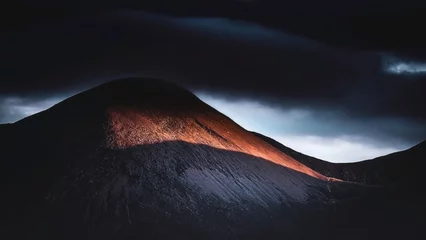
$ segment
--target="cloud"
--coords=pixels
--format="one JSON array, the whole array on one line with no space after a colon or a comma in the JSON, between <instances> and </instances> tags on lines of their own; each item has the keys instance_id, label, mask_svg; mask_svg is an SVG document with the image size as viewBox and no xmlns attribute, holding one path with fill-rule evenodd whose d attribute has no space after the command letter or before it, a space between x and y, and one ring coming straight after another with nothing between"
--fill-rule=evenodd
<instances>
[{"instance_id":1,"label":"cloud","mask_svg":"<svg viewBox=\"0 0 426 240\"><path fill-rule=\"evenodd\" d=\"M413 75L426 74L426 63L423 63L418 61L406 59L406 60L398 58L398 57L390 55L385 55L383 56L384 60L384 69L387 73L401 75Z\"/></svg>"},{"instance_id":2,"label":"cloud","mask_svg":"<svg viewBox=\"0 0 426 240\"><path fill-rule=\"evenodd\" d=\"M373 142L374 146L387 149L400 148L426 138L425 129L426 113L424 109L426 82L423 75L390 74L386 69L388 61L382 53L354 51L337 48L251 23L220 18L181 18L150 14L139 11L123 11L75 19L50 24L34 26L31 31L11 33L2 38L0 61L4 70L0 74L0 94L22 99L31 99L35 102L76 90L82 90L109 80L130 76L155 77L170 80L196 92L204 92L228 102L229 107L234 109L228 113L225 107L220 109L237 120L241 124L269 136L310 136L341 140L343 136L360 136ZM0 110L3 121L14 121L26 111L9 103L2 97ZM249 115L243 109L250 109L258 113ZM232 107L233 101L238 101L240 105ZM406 64L409 59L402 58Z\"/></svg>"},{"instance_id":3,"label":"cloud","mask_svg":"<svg viewBox=\"0 0 426 240\"><path fill-rule=\"evenodd\" d=\"M21 119L47 109L51 107L63 99L63 98L34 99L29 99L17 97L7 97L3 98L0 98L0 124L7 123L12 123L17 121Z\"/></svg>"},{"instance_id":4,"label":"cloud","mask_svg":"<svg viewBox=\"0 0 426 240\"><path fill-rule=\"evenodd\" d=\"M327 109L300 107L296 105L288 106L272 106L265 102L255 101L251 99L244 99L236 100L224 98L220 95L214 95L204 92L196 92L197 96L226 115L230 116L243 126L265 133L269 136L273 134L310 135L329 137L339 137L360 135L370 138L374 138L383 142L394 143L409 142L413 144L423 140L426 135L426 126L418 122L409 120L402 118L374 118L370 117L362 118L355 118L349 117L345 114L331 109Z\"/></svg>"},{"instance_id":5,"label":"cloud","mask_svg":"<svg viewBox=\"0 0 426 240\"><path fill-rule=\"evenodd\" d=\"M271 107L264 103L248 100L241 100L235 101L201 92L195 94L204 101L229 117L248 130L258 132L274 139L289 147L305 154L329 161L336 162L351 162L369 159L398 151L404 150L422 141L426 133L426 127L412 122L405 122L400 119L349 119L338 113L328 112L312 109Z\"/></svg>"},{"instance_id":6,"label":"cloud","mask_svg":"<svg viewBox=\"0 0 426 240\"><path fill-rule=\"evenodd\" d=\"M305 38L272 28L268 28L262 25L251 22L249 22L238 20L233 20L225 18L212 17L206 18L193 17L191 18L177 18L172 22L182 28L194 30L220 39L233 40L239 40L243 39L246 43L261 43L270 45L281 46L285 45L290 46L306 47L310 48L321 47L326 47L326 45L316 41L307 39Z\"/></svg>"},{"instance_id":7,"label":"cloud","mask_svg":"<svg viewBox=\"0 0 426 240\"><path fill-rule=\"evenodd\" d=\"M133 11L75 20L61 25L39 26L34 32L26 32L8 36L3 39L7 44L2 44L2 59L7 67L3 75L0 91L53 91L67 86L84 82L82 75L88 75L94 77L127 74L149 74L169 78L196 87L205 87L211 85L211 88L268 92L279 89L288 95L301 95L314 97L320 95L328 96L332 87L343 88L342 78L346 82L356 76L361 64L368 68L373 65L368 59L360 58L359 54L347 54L305 39L244 22L236 22L220 18L185 19L162 16ZM223 32L231 33L231 38L221 38ZM17 87L15 82L24 83Z\"/></svg>"}]
</instances>

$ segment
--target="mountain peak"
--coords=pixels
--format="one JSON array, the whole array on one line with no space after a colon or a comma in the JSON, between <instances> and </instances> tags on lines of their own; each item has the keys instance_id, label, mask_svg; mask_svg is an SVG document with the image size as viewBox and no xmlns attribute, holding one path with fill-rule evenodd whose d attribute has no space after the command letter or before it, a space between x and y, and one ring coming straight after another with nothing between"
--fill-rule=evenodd
<instances>
[{"instance_id":1,"label":"mountain peak","mask_svg":"<svg viewBox=\"0 0 426 240\"><path fill-rule=\"evenodd\" d=\"M125 79L115 80L98 86L64 101L64 103L69 102L74 105L80 104L96 107L124 106L135 107L140 109L173 110L195 110L203 104L195 95L183 88L170 82L158 79L148 78L127 78Z\"/></svg>"},{"instance_id":2,"label":"mountain peak","mask_svg":"<svg viewBox=\"0 0 426 240\"><path fill-rule=\"evenodd\" d=\"M240 152L264 159L323 180L329 179L300 163L244 129L230 119L203 102L190 92L176 85L157 79L132 78L109 82L74 96L35 116L30 117L18 123L39 132L33 135L44 135L49 134L49 139L62 139L65 146L77 145L86 146L89 139L95 146L103 146L110 149L124 149L151 144L167 142L184 142L194 144L202 144L219 149Z\"/></svg>"}]
</instances>

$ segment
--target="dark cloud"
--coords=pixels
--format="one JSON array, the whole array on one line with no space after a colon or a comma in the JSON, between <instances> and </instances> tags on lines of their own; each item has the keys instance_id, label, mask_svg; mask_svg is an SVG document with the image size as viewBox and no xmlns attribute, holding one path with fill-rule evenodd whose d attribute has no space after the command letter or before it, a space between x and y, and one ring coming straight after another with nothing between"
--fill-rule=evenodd
<instances>
[{"instance_id":1,"label":"dark cloud","mask_svg":"<svg viewBox=\"0 0 426 240\"><path fill-rule=\"evenodd\" d=\"M332 110L327 111L316 109L310 109L295 107L286 108L269 106L249 99L244 100L232 101L204 92L195 93L204 101L228 116L247 129L269 136L287 146L312 156L334 162L348 162L368 159L407 149L423 140L426 135L426 127L406 119L390 118L349 118Z\"/></svg>"},{"instance_id":2,"label":"dark cloud","mask_svg":"<svg viewBox=\"0 0 426 240\"><path fill-rule=\"evenodd\" d=\"M30 115L37 113L51 107L52 106L65 98L66 97L52 97L47 99L43 98L39 99L40 98L25 98L9 96L4 96L0 98L0 123L11 123L19 120Z\"/></svg>"},{"instance_id":3,"label":"dark cloud","mask_svg":"<svg viewBox=\"0 0 426 240\"><path fill-rule=\"evenodd\" d=\"M321 1L311 0L288 1L272 0L243 1L239 0L184 0L180 1L168 0L145 1L135 0L86 0L83 5L78 1L64 1L42 0L38 1L22 0L15 0L10 6L2 8L2 29L11 29L10 25L19 25L21 29L26 29L30 23L58 22L63 21L64 17L95 13L115 9L130 9L147 11L153 13L160 13L183 17L218 17L255 22L265 26L272 27L332 44L356 48L382 50L397 50L412 57L416 56L425 59L424 43L426 36L418 29L422 29L425 18L426 2L414 0L399 1L375 0L342 1L330 0Z\"/></svg>"},{"instance_id":4,"label":"dark cloud","mask_svg":"<svg viewBox=\"0 0 426 240\"><path fill-rule=\"evenodd\" d=\"M0 109L4 119L17 119L20 115L15 110L24 104L10 103L10 96L20 99L43 99L55 96L68 96L73 92L79 91L109 80L131 76L145 76L162 78L177 82L194 91L209 91L231 100L244 99L259 101L271 106L286 109L292 108L309 110L320 125L308 121L299 132L313 132L325 136L332 135L338 131L342 134L353 134L358 131L384 138L388 136L382 132L390 132L399 139L408 139L412 142L425 136L423 131L426 119L426 112L423 107L426 97L422 92L426 85L426 80L423 75L395 74L385 71L391 55L375 52L355 51L340 49L257 24L220 18L177 18L151 14L138 11L123 11L76 18L48 24L37 25L26 31L11 33L2 39L0 59L2 66L0 89ZM407 62L408 57L392 59L392 63ZM327 127L327 118L331 124ZM34 104L39 107L46 105ZM31 100L36 103L40 100Z\"/></svg>"},{"instance_id":5,"label":"dark cloud","mask_svg":"<svg viewBox=\"0 0 426 240\"><path fill-rule=\"evenodd\" d=\"M369 142L379 146L411 146L424 140L426 135L426 125L421 121L413 121L412 119L393 117L360 117L356 118L347 116L347 115L332 108L328 109L306 108L298 106L273 106L263 102L257 102L252 99L243 99L237 101L223 98L219 95L210 94L206 92L198 92L197 94L204 100L248 128L264 133L269 136L277 135L286 136L315 136L329 138L344 138L348 137L362 139L365 145Z\"/></svg>"}]
</instances>

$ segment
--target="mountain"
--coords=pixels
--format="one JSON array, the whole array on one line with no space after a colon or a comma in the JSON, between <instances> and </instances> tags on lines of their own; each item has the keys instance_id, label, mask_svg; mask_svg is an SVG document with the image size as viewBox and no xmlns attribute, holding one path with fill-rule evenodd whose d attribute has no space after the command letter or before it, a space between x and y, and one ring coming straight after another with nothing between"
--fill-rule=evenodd
<instances>
[{"instance_id":1,"label":"mountain","mask_svg":"<svg viewBox=\"0 0 426 240\"><path fill-rule=\"evenodd\" d=\"M104 84L72 97L45 111L8 125L0 125L1 179L2 196L0 200L1 232L5 239L221 239L284 239L336 239L395 238L420 239L425 236L420 230L424 225L423 208L424 197L414 197L413 192L392 188L348 182L326 176L313 169L317 165L298 159L298 155L286 152L275 145L244 129L222 114L204 103L191 93L173 84L161 80L136 78L119 80Z\"/></svg>"},{"instance_id":2,"label":"mountain","mask_svg":"<svg viewBox=\"0 0 426 240\"><path fill-rule=\"evenodd\" d=\"M257 133L252 133L296 160L325 176L341 179L346 181L353 182L376 185L403 184L415 182L419 183L424 181L422 177L423 169L419 167L426 158L426 140L407 150L372 159L354 163L333 163L329 162L305 155L287 147L270 138Z\"/></svg>"}]
</instances>

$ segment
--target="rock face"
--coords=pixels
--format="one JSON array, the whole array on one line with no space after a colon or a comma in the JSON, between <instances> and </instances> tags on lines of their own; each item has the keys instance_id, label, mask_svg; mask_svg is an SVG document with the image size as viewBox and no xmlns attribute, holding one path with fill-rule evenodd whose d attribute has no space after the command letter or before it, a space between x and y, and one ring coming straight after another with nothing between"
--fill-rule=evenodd
<instances>
[{"instance_id":1,"label":"rock face","mask_svg":"<svg viewBox=\"0 0 426 240\"><path fill-rule=\"evenodd\" d=\"M9 125L1 125L0 129L2 198L0 202L2 234L8 239L163 239L258 239L263 238L288 239L352 239L380 237L414 237L424 222L421 218L422 198L409 197L411 204L406 209L406 198L396 197L384 203L391 196L413 193L395 188L360 185L325 176L327 172L311 169L315 166L303 161L242 128L180 87L156 79L126 79L105 84L70 98L45 111ZM400 224L403 218L405 225L389 229L392 224Z\"/></svg>"}]
</instances>

